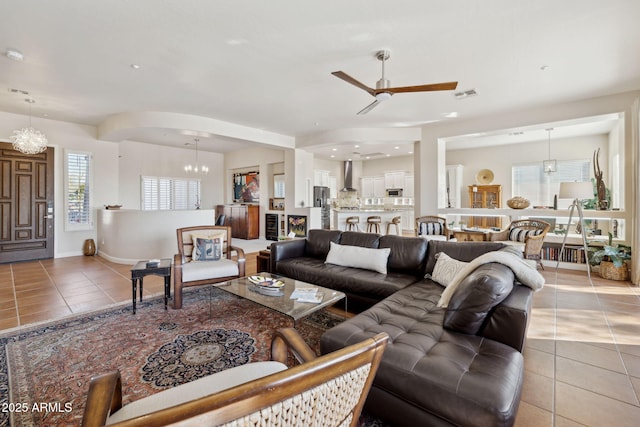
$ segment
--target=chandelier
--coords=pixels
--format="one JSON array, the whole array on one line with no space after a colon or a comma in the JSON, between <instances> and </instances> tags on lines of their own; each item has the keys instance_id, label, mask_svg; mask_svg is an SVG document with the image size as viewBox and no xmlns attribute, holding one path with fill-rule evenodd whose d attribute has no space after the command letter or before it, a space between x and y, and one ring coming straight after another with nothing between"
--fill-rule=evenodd
<instances>
[{"instance_id":1,"label":"chandelier","mask_svg":"<svg viewBox=\"0 0 640 427\"><path fill-rule=\"evenodd\" d=\"M44 152L47 148L47 139L45 135L31 126L31 104L35 103L35 100L28 98L24 100L29 104L29 127L14 131L10 137L10 142L11 140L14 149L25 154L29 154L30 155Z\"/></svg>"},{"instance_id":2,"label":"chandelier","mask_svg":"<svg viewBox=\"0 0 640 427\"><path fill-rule=\"evenodd\" d=\"M193 165L189 164L184 167L184 169L186 173L202 174L208 174L209 170L208 166L198 164L198 144L199 140L200 139L196 138L194 139L195 143L196 151L195 161L195 165Z\"/></svg>"},{"instance_id":3,"label":"chandelier","mask_svg":"<svg viewBox=\"0 0 640 427\"><path fill-rule=\"evenodd\" d=\"M551 160L550 147L551 149L550 140L550 135L553 128L550 128L546 129L548 133L548 160L544 160L543 163L543 169L545 173L549 174L557 171L557 162L555 159Z\"/></svg>"}]
</instances>

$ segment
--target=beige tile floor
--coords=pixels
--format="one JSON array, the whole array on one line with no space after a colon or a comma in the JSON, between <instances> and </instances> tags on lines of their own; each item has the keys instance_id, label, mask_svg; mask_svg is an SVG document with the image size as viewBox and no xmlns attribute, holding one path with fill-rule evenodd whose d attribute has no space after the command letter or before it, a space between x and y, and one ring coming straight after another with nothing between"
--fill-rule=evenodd
<instances>
[{"instance_id":1,"label":"beige tile floor","mask_svg":"<svg viewBox=\"0 0 640 427\"><path fill-rule=\"evenodd\" d=\"M595 276L590 284L586 273L563 270L555 271L548 267L543 273L547 282L546 287L535 296L527 343L524 353L526 370L524 387L516 425L520 427L537 426L640 426L640 289L625 282L608 281ZM74 313L100 308L113 303L131 300L130 266L111 263L99 257L73 257L59 259L0 265L0 330L35 322L58 318ZM147 276L144 291L146 297L163 292L162 277ZM256 273L255 254L247 254L247 274Z\"/></svg>"}]
</instances>

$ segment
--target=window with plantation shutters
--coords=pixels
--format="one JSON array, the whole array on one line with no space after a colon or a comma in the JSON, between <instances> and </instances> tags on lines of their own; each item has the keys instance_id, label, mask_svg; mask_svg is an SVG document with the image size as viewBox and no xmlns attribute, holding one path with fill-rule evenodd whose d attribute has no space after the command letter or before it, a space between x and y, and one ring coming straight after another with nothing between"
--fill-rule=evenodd
<instances>
[{"instance_id":1,"label":"window with plantation shutters","mask_svg":"<svg viewBox=\"0 0 640 427\"><path fill-rule=\"evenodd\" d=\"M582 159L578 160L557 160L557 171L552 173L544 173L542 162L531 163L516 165L512 166L512 188L513 196L520 196L526 198L531 202L531 206L552 206L554 197L559 191L560 182L581 182L590 180L590 160ZM571 201L567 200L559 200L559 208L568 207Z\"/></svg>"},{"instance_id":2,"label":"window with plantation shutters","mask_svg":"<svg viewBox=\"0 0 640 427\"><path fill-rule=\"evenodd\" d=\"M142 210L178 210L193 209L199 206L200 194L200 181L193 179L141 176L141 206Z\"/></svg>"},{"instance_id":3,"label":"window with plantation shutters","mask_svg":"<svg viewBox=\"0 0 640 427\"><path fill-rule=\"evenodd\" d=\"M92 157L91 153L74 151L65 151L65 167L66 173L65 178L66 212L65 229L70 230L77 230L90 229L93 224L93 218L91 210L91 201L92 193L91 189L92 169Z\"/></svg>"}]
</instances>

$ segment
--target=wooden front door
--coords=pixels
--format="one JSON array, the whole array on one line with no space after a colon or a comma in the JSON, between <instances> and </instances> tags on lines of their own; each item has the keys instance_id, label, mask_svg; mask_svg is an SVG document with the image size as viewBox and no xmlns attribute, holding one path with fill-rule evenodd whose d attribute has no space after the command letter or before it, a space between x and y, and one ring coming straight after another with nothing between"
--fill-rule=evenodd
<instances>
[{"instance_id":1,"label":"wooden front door","mask_svg":"<svg viewBox=\"0 0 640 427\"><path fill-rule=\"evenodd\" d=\"M36 155L26 155L14 150L10 143L0 143L0 213L2 224L0 231L0 263L12 262L48 258L52 258L54 254L54 217L53 212L54 190L54 149L50 147L44 152Z\"/></svg>"}]
</instances>

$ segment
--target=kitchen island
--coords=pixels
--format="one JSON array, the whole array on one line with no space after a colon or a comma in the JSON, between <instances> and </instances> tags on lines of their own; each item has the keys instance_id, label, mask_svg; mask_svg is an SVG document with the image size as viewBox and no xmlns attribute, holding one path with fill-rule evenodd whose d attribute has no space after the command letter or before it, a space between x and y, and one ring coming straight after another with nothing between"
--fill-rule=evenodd
<instances>
[{"instance_id":1,"label":"kitchen island","mask_svg":"<svg viewBox=\"0 0 640 427\"><path fill-rule=\"evenodd\" d=\"M358 227L361 232L367 232L367 218L371 216L381 216L380 230L380 234L386 234L388 224L396 217L401 217L400 235L403 230L413 230L413 208L383 209L346 209L332 208L333 222L332 220L333 228L341 230L346 230L346 218L355 216L359 218L359 222ZM395 226L390 228L390 234L396 234Z\"/></svg>"}]
</instances>

